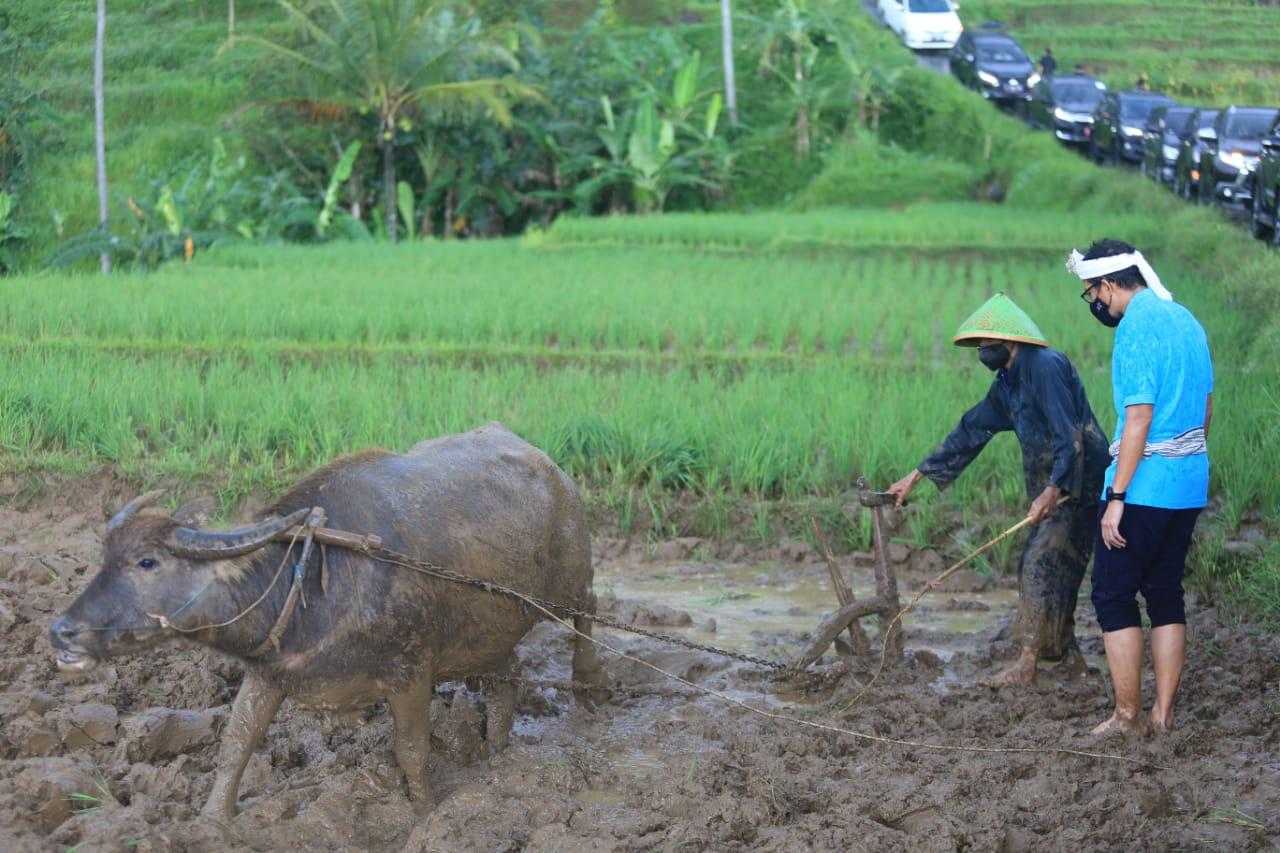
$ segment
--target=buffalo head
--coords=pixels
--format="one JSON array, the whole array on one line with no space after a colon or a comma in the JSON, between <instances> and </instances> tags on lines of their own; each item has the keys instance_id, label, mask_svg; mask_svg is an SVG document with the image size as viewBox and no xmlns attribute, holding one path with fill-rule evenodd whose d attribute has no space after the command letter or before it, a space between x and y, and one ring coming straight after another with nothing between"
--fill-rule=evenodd
<instances>
[{"instance_id":1,"label":"buffalo head","mask_svg":"<svg viewBox=\"0 0 1280 853\"><path fill-rule=\"evenodd\" d=\"M163 638L164 617L176 625L203 625L229 597L214 590L235 575L235 559L260 548L280 532L299 523L307 513L306 509L282 518L273 516L252 525L226 531L206 531L199 526L207 512L202 505L187 505L172 515L149 508L162 494L153 491L131 500L105 525L102 568L68 609L51 625L50 636L60 670L79 671L90 669L98 660L147 647Z\"/></svg>"}]
</instances>

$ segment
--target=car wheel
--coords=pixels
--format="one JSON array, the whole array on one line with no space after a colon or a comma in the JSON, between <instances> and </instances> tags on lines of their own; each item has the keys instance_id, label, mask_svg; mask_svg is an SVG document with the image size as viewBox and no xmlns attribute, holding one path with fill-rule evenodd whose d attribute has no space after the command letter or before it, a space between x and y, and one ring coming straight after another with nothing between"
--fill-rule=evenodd
<instances>
[{"instance_id":1,"label":"car wheel","mask_svg":"<svg viewBox=\"0 0 1280 853\"><path fill-rule=\"evenodd\" d=\"M1255 180L1252 190L1253 194L1253 202L1251 206L1250 229L1253 236L1258 239L1265 240L1272 236L1273 226L1263 221L1262 216L1264 204L1260 188Z\"/></svg>"},{"instance_id":2,"label":"car wheel","mask_svg":"<svg viewBox=\"0 0 1280 853\"><path fill-rule=\"evenodd\" d=\"M1271 235L1271 229L1261 218L1261 205L1255 196L1250 219L1250 230L1253 237L1261 240L1265 240Z\"/></svg>"}]
</instances>

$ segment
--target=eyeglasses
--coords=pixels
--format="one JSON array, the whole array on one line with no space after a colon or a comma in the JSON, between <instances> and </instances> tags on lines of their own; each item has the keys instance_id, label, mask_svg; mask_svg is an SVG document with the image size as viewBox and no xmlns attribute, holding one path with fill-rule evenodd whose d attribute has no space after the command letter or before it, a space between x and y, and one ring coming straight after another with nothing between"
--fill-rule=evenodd
<instances>
[{"instance_id":1,"label":"eyeglasses","mask_svg":"<svg viewBox=\"0 0 1280 853\"><path fill-rule=\"evenodd\" d=\"M1097 290L1100 285L1091 285L1084 290L1080 295L1080 298L1087 303L1091 304L1096 301L1098 297Z\"/></svg>"}]
</instances>

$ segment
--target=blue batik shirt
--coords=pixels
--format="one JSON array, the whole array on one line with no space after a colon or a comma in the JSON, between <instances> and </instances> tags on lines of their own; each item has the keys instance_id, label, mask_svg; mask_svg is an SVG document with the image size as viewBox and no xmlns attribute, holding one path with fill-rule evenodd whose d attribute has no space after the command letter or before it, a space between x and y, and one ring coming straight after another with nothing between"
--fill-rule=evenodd
<instances>
[{"instance_id":1,"label":"blue batik shirt","mask_svg":"<svg viewBox=\"0 0 1280 853\"><path fill-rule=\"evenodd\" d=\"M1128 405L1152 404L1154 414L1147 439L1148 443L1168 440L1204 426L1208 395L1213 391L1213 370L1205 331L1185 306L1162 300L1145 288L1133 297L1115 333L1112 370L1114 404L1117 416L1115 441L1121 440ZM1127 503L1170 509L1200 508L1208 504L1209 464L1207 453L1178 457L1155 454L1142 458L1126 491ZM1112 484L1118 463L1114 459L1106 471L1104 489Z\"/></svg>"}]
</instances>

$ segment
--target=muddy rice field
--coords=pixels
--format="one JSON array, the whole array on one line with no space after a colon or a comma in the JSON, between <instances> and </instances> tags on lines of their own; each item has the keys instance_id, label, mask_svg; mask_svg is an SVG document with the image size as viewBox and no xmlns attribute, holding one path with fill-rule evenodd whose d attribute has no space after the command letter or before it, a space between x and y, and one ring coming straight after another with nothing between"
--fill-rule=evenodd
<instances>
[{"instance_id":1,"label":"muddy rice field","mask_svg":"<svg viewBox=\"0 0 1280 853\"><path fill-rule=\"evenodd\" d=\"M49 623L96 572L104 513L124 496L119 484L95 479L23 500L17 482L0 483L0 850L357 850L992 850L1275 849L1280 841L1280 640L1193 602L1189 661L1177 731L1154 740L1092 742L1085 733L1111 711L1098 629L1083 595L1077 627L1091 670L1079 678L1044 666L1036 686L998 691L978 685L1015 651L1002 634L1017 597L1012 585L963 571L907 618L906 657L847 712L840 712L873 672L873 661L825 656L810 679L780 683L758 668L608 630L596 636L628 653L757 708L885 737L949 745L1045 748L1044 752L974 753L891 746L769 719L667 680L633 661L603 654L611 682L622 687L608 703L588 711L557 687L523 684L511 747L490 758L483 742L484 695L452 683L439 686L432 709L434 809L418 814L409 802L390 749L391 716L382 705L347 717L305 712L285 704L245 774L237 818L225 825L197 814L212 783L217 739L241 676L238 665L195 646L168 645L138 658L113 660L76 679L58 674L46 637ZM694 640L782 660L795 654L835 601L824 564L800 542L754 553L741 544L679 540L656 545L597 537L596 586L603 607L621 618ZM562 629L544 623L519 648L525 679L568 679L570 640ZM942 568L938 555L898 547L893 552L905 593ZM859 593L871 586L864 556L840 559ZM1054 747L1113 753L1137 762L1082 757L1047 751Z\"/></svg>"}]
</instances>

